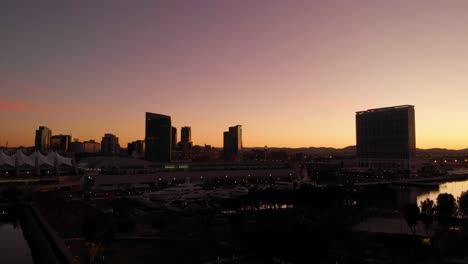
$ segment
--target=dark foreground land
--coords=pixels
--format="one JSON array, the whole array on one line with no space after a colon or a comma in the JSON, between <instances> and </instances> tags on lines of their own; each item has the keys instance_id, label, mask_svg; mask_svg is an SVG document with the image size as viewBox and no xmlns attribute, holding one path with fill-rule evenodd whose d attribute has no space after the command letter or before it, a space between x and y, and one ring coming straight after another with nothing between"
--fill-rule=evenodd
<instances>
[{"instance_id":1,"label":"dark foreground land","mask_svg":"<svg viewBox=\"0 0 468 264\"><path fill-rule=\"evenodd\" d=\"M389 219L400 219L402 225L408 225L403 207L398 200L395 190L387 185L357 188L341 187L306 187L295 190L253 190L248 195L234 199L215 201L186 210L176 211L165 208L153 208L124 196L99 199L81 199L76 192L64 191L36 194L30 198L51 227L58 233L79 263L313 263L453 263L450 259L461 259L468 255L468 235L466 222L458 217L441 226L435 220L426 232L405 233L356 231L353 227L371 217L377 216Z\"/></svg>"}]
</instances>

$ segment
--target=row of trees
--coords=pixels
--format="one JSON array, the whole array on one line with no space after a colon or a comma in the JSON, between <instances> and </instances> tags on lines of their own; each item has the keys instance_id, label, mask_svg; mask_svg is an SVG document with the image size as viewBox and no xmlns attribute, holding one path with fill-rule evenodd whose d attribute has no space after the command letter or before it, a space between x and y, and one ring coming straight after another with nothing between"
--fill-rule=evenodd
<instances>
[{"instance_id":1,"label":"row of trees","mask_svg":"<svg viewBox=\"0 0 468 264\"><path fill-rule=\"evenodd\" d=\"M410 204L406 205L403 212L405 219L410 227L414 229L419 219L424 223L427 231L435 218L440 226L447 226L453 224L458 217L468 219L468 191L464 191L457 200L452 194L444 193L439 194L435 202L428 198L420 203L420 208L415 204Z\"/></svg>"}]
</instances>

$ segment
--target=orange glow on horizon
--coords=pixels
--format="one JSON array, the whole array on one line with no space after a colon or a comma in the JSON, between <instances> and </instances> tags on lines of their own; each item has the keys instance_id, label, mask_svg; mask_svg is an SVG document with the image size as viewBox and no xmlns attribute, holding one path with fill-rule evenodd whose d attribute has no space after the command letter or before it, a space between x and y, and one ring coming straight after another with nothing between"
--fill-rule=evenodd
<instances>
[{"instance_id":1,"label":"orange glow on horizon","mask_svg":"<svg viewBox=\"0 0 468 264\"><path fill-rule=\"evenodd\" d=\"M44 2L44 9L34 9L33 5L21 7L13 5L8 11L11 23L0 25L0 32L8 41L2 48L0 80L0 146L33 146L36 127L43 125L52 129L53 134L69 134L82 141L92 139L100 141L105 132L115 134L124 148L128 142L144 138L144 112L152 112L170 115L180 138L180 126L191 126L194 144L222 147L223 133L230 125L243 125L243 143L245 147L343 147L355 145L355 112L373 108L409 104L415 106L417 148L468 149L468 107L466 101L468 97L468 29L467 2L427 2L397 0L391 1L252 1L203 1L195 3L182 3L178 1L147 1L143 4L132 1L120 1L102 10L82 1L76 4L82 12L65 4L60 14L55 14L53 6Z\"/></svg>"}]
</instances>

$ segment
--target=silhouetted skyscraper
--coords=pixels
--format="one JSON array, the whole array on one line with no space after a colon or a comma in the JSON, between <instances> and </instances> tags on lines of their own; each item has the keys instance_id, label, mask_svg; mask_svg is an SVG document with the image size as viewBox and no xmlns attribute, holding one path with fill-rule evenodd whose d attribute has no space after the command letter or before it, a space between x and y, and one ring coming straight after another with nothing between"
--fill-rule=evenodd
<instances>
[{"instance_id":1,"label":"silhouetted skyscraper","mask_svg":"<svg viewBox=\"0 0 468 264\"><path fill-rule=\"evenodd\" d=\"M176 127L172 127L171 142L171 146L172 150L175 150L177 146L177 129Z\"/></svg>"},{"instance_id":2,"label":"silhouetted skyscraper","mask_svg":"<svg viewBox=\"0 0 468 264\"><path fill-rule=\"evenodd\" d=\"M187 160L191 159L192 146L191 137L191 127L188 127L186 126L181 128L181 140L180 144L182 149L183 157L183 158Z\"/></svg>"},{"instance_id":3,"label":"silhouetted skyscraper","mask_svg":"<svg viewBox=\"0 0 468 264\"><path fill-rule=\"evenodd\" d=\"M137 158L144 157L145 151L145 141L141 140L136 140L138 141L135 141L128 143L128 147L127 150L129 155Z\"/></svg>"},{"instance_id":4,"label":"silhouetted skyscraper","mask_svg":"<svg viewBox=\"0 0 468 264\"><path fill-rule=\"evenodd\" d=\"M49 150L51 141L52 131L48 128L44 126L40 126L38 130L36 130L35 141L35 148L40 151L45 152Z\"/></svg>"},{"instance_id":5,"label":"silhouetted skyscraper","mask_svg":"<svg viewBox=\"0 0 468 264\"><path fill-rule=\"evenodd\" d=\"M102 137L101 146L101 152L105 154L118 154L120 151L119 139L115 135L108 133L107 133Z\"/></svg>"},{"instance_id":6,"label":"silhouetted skyscraper","mask_svg":"<svg viewBox=\"0 0 468 264\"><path fill-rule=\"evenodd\" d=\"M373 109L362 111L356 113L356 148L359 165L362 167L411 169L411 161L415 156L415 117L414 106L408 105Z\"/></svg>"},{"instance_id":7,"label":"silhouetted skyscraper","mask_svg":"<svg viewBox=\"0 0 468 264\"><path fill-rule=\"evenodd\" d=\"M172 139L171 141L172 133L171 118L172 117L153 113L146 113L145 143L145 159L150 161L161 162L170 162L171 158L171 149Z\"/></svg>"},{"instance_id":8,"label":"silhouetted skyscraper","mask_svg":"<svg viewBox=\"0 0 468 264\"><path fill-rule=\"evenodd\" d=\"M186 126L181 128L181 142L182 144L191 142L191 127Z\"/></svg>"},{"instance_id":9,"label":"silhouetted skyscraper","mask_svg":"<svg viewBox=\"0 0 468 264\"><path fill-rule=\"evenodd\" d=\"M241 124L236 126L231 127L230 126L228 131L224 132L224 139L223 150L225 158L229 160L238 160L242 158L242 128Z\"/></svg>"},{"instance_id":10,"label":"silhouetted skyscraper","mask_svg":"<svg viewBox=\"0 0 468 264\"><path fill-rule=\"evenodd\" d=\"M69 135L55 135L51 137L51 149L55 150L53 151L64 152L68 152L70 147L71 141L71 136Z\"/></svg>"}]
</instances>

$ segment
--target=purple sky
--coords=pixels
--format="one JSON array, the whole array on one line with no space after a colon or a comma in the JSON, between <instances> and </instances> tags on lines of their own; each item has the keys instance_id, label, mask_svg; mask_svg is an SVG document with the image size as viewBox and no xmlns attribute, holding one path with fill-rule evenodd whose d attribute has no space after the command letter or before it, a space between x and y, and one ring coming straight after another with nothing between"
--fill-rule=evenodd
<instances>
[{"instance_id":1,"label":"purple sky","mask_svg":"<svg viewBox=\"0 0 468 264\"><path fill-rule=\"evenodd\" d=\"M417 147L467 148L468 78L468 2L462 1L222 1L110 1L20 1L3 1L0 10L0 123L0 146L8 139L10 145L33 145L36 126L45 125L51 128L54 134L71 133L82 140L99 139L108 132L118 135L122 144L144 137L144 111L171 115L175 126L192 126L193 141L197 144L222 145L222 132L232 125L244 125L244 146L325 146L342 147L355 144L354 112L371 108L413 103L416 107Z\"/></svg>"}]
</instances>

